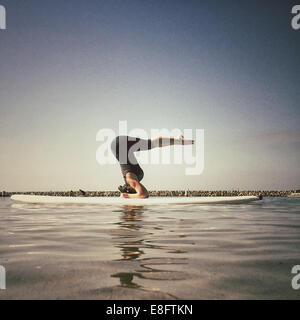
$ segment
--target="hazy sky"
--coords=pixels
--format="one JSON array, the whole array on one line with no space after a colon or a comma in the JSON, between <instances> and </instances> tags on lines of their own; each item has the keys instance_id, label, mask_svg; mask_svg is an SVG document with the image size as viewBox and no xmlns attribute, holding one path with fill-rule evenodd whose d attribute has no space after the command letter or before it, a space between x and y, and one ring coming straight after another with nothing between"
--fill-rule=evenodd
<instances>
[{"instance_id":1,"label":"hazy sky","mask_svg":"<svg viewBox=\"0 0 300 320\"><path fill-rule=\"evenodd\" d=\"M90 190L114 190L122 181L119 165L99 165L96 161L96 152L100 144L96 139L97 131L103 128L118 129L119 120L127 120L129 129L142 128L149 132L151 128L205 129L205 171L199 176L185 176L185 165L144 165L145 176L143 182L150 189L291 189L300 187L299 159L300 155L300 30L296 31L291 28L291 9L298 1L241 1L183 0L179 1L123 0L0 0L7 10L7 30L0 31L0 189L8 191L41 190L75 190L79 188Z\"/></svg>"}]
</instances>

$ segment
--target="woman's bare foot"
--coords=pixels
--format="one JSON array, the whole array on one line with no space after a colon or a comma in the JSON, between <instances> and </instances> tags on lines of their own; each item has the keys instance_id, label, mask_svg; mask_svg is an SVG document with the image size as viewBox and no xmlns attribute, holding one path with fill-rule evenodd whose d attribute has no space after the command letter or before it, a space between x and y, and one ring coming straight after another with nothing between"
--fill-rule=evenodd
<instances>
[{"instance_id":1,"label":"woman's bare foot","mask_svg":"<svg viewBox=\"0 0 300 320\"><path fill-rule=\"evenodd\" d=\"M180 137L179 135L179 140L181 140L181 143L184 145L189 145L194 144L194 140L185 139L183 135L181 135Z\"/></svg>"}]
</instances>

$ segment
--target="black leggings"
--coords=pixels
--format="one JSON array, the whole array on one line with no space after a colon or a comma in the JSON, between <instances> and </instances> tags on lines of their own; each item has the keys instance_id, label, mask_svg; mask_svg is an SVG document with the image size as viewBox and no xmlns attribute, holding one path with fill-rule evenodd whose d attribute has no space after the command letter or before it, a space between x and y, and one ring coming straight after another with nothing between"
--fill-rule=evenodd
<instances>
[{"instance_id":1,"label":"black leggings","mask_svg":"<svg viewBox=\"0 0 300 320\"><path fill-rule=\"evenodd\" d=\"M139 181L143 180L144 173L139 165L135 156L134 157L134 152L146 150L151 150L151 140L147 138L147 140L134 137L124 136L117 136L112 142L111 149L116 158L119 162L121 168L122 174L126 183L126 175L128 172L133 173L136 175Z\"/></svg>"}]
</instances>

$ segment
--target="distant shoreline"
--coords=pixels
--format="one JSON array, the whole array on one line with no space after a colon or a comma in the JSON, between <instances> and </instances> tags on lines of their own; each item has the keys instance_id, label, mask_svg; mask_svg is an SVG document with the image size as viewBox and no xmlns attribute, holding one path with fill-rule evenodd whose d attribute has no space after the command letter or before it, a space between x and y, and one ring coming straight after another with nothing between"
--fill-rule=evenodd
<instances>
[{"instance_id":1,"label":"distant shoreline","mask_svg":"<svg viewBox=\"0 0 300 320\"><path fill-rule=\"evenodd\" d=\"M159 190L157 191L149 191L150 196L155 197L182 197L186 196L191 197L196 197L223 196L245 196L252 195L257 196L261 195L264 197L300 197L299 190L283 190L279 191L269 190L229 190L180 190ZM0 197L9 197L14 194L40 195L55 196L83 196L79 191L74 191L55 191L33 192L8 192L4 191L0 192ZM86 191L86 196L93 197L115 197L120 195L120 191Z\"/></svg>"}]
</instances>

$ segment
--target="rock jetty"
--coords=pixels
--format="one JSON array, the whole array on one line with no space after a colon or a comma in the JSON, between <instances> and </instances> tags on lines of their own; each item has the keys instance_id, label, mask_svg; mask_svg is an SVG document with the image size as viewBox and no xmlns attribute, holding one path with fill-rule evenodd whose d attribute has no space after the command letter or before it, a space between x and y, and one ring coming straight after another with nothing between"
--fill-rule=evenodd
<instances>
[{"instance_id":1,"label":"rock jetty","mask_svg":"<svg viewBox=\"0 0 300 320\"><path fill-rule=\"evenodd\" d=\"M288 196L290 197L300 197L300 192L296 192L298 193L293 193Z\"/></svg>"}]
</instances>

